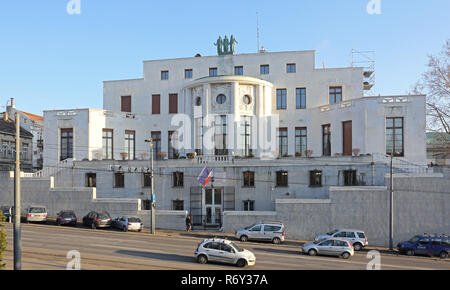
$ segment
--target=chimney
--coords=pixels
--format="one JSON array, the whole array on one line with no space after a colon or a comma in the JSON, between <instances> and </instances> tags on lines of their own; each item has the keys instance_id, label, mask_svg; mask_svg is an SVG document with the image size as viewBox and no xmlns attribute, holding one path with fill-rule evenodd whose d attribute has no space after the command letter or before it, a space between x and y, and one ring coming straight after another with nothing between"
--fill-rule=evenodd
<instances>
[{"instance_id":1,"label":"chimney","mask_svg":"<svg viewBox=\"0 0 450 290\"><path fill-rule=\"evenodd\" d=\"M4 121L8 122L9 120L8 111L5 111L3 115L3 117Z\"/></svg>"},{"instance_id":2,"label":"chimney","mask_svg":"<svg viewBox=\"0 0 450 290\"><path fill-rule=\"evenodd\" d=\"M14 109L15 109L15 103L14 98L11 98L11 108Z\"/></svg>"}]
</instances>

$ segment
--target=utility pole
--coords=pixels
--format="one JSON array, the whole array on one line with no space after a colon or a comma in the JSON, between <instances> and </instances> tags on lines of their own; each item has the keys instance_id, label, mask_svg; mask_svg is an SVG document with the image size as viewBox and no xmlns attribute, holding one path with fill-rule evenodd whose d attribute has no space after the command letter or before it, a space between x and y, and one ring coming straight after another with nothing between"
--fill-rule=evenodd
<instances>
[{"instance_id":1,"label":"utility pole","mask_svg":"<svg viewBox=\"0 0 450 290\"><path fill-rule=\"evenodd\" d=\"M390 251L393 251L393 246L394 226L394 184L393 163L394 151L393 149L391 153L390 170L390 212L389 233L389 247Z\"/></svg>"},{"instance_id":2,"label":"utility pole","mask_svg":"<svg viewBox=\"0 0 450 290\"><path fill-rule=\"evenodd\" d=\"M14 188L14 250L14 270L21 270L21 215L21 208L20 185L20 115L18 111L15 115L16 135L16 143L15 147L16 151L15 161Z\"/></svg>"},{"instance_id":3,"label":"utility pole","mask_svg":"<svg viewBox=\"0 0 450 290\"><path fill-rule=\"evenodd\" d=\"M151 138L144 141L150 144L151 165L151 234L155 234L156 233L155 226L155 203L154 182L154 159L153 154L154 150L153 146L153 138Z\"/></svg>"}]
</instances>

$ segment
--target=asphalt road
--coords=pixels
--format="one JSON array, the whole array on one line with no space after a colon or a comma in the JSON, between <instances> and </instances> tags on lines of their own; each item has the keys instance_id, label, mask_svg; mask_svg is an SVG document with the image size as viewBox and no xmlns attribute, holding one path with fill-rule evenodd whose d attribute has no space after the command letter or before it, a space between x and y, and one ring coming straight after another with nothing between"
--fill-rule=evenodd
<instances>
[{"instance_id":1,"label":"asphalt road","mask_svg":"<svg viewBox=\"0 0 450 290\"><path fill-rule=\"evenodd\" d=\"M204 238L193 235L185 235L178 233L152 236L146 233L120 232L115 230L101 229L94 230L79 226L77 228L59 227L52 225L22 224L22 270L59 270L66 269L67 263L71 261L73 257L67 257L68 252L75 250L80 252L81 270L243 270L234 266L219 264L209 264L203 265L196 263L194 252L198 244ZM279 245L255 242L244 243L238 242L240 246L254 252L257 260L255 266L244 268L251 270L366 270L368 262L367 252L360 252L348 260L340 258L319 256L313 257L301 254L298 245L292 242ZM401 256L393 254L381 254L381 270L450 270L450 259L442 260L438 258ZM12 269L13 261L13 229L11 224L7 224L5 228L8 235L8 246L4 259L7 264L7 269Z\"/></svg>"}]
</instances>

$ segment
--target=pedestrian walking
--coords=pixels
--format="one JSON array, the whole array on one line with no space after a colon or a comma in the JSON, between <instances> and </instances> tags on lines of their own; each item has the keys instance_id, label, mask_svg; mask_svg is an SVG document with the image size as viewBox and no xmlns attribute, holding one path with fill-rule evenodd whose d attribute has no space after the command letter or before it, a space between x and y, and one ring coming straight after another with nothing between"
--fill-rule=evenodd
<instances>
[{"instance_id":1,"label":"pedestrian walking","mask_svg":"<svg viewBox=\"0 0 450 290\"><path fill-rule=\"evenodd\" d=\"M191 230L192 222L191 217L189 214L186 218L186 231L190 232Z\"/></svg>"}]
</instances>

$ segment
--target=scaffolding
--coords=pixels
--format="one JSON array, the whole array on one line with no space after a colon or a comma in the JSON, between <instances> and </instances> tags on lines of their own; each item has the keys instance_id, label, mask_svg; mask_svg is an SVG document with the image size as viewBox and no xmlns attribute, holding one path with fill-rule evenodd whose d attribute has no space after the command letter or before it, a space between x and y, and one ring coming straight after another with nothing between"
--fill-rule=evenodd
<instances>
[{"instance_id":1,"label":"scaffolding","mask_svg":"<svg viewBox=\"0 0 450 290\"><path fill-rule=\"evenodd\" d=\"M374 95L373 88L375 85L375 51L358 51L352 48L351 57L351 67L363 67L363 75L364 79L363 83L364 95L366 96L370 95Z\"/></svg>"}]
</instances>

